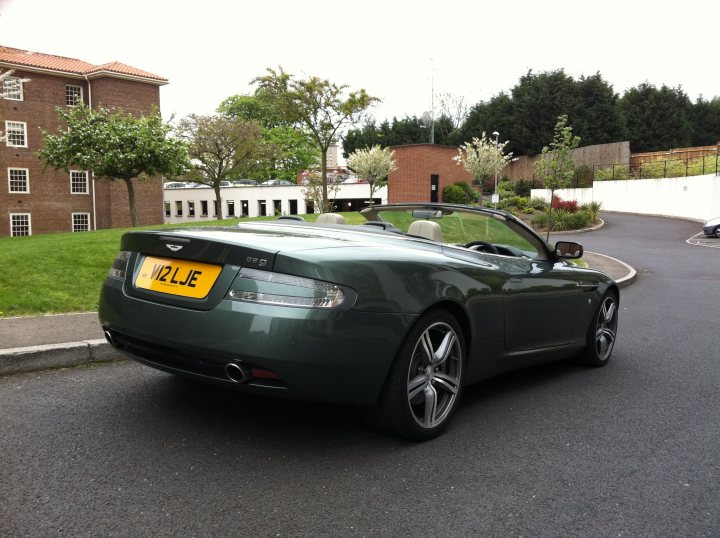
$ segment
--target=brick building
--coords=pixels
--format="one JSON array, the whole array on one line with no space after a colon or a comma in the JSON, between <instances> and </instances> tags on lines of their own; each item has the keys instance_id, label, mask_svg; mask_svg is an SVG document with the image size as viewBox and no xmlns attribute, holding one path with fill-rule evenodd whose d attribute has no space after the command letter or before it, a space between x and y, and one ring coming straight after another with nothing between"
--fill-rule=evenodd
<instances>
[{"instance_id":1,"label":"brick building","mask_svg":"<svg viewBox=\"0 0 720 538\"><path fill-rule=\"evenodd\" d=\"M442 202L442 192L445 187L459 181L463 181L472 184L472 176L452 158L457 154L457 148L432 144L417 144L392 147L397 167L396 171L390 173L388 179L388 203L417 202Z\"/></svg>"},{"instance_id":2,"label":"brick building","mask_svg":"<svg viewBox=\"0 0 720 538\"><path fill-rule=\"evenodd\" d=\"M0 99L0 130L7 133L7 141L0 143L0 177L8 178L0 184L0 236L14 236L63 231L79 231L126 226L131 225L126 185L121 181L93 181L83 170L71 170L70 174L52 169L42 170L42 163L34 155L43 145L41 129L54 133L59 125L55 108L83 102L90 107L118 108L137 115L151 112L154 107L159 107L159 87L169 82L161 77L118 62L96 65L79 60L0 46L0 71L13 70L12 78L30 80L20 85L5 84L11 91ZM163 194L161 177L135 183L139 224L163 223Z\"/></svg>"}]
</instances>

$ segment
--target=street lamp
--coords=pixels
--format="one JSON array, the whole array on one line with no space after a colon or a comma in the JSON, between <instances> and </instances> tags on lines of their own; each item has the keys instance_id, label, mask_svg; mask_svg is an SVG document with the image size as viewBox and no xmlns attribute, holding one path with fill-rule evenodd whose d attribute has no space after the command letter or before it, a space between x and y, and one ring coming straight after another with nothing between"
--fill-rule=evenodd
<instances>
[{"instance_id":1,"label":"street lamp","mask_svg":"<svg viewBox=\"0 0 720 538\"><path fill-rule=\"evenodd\" d=\"M498 174L497 163L496 165L495 170L495 174L494 197L493 195L495 208L497 207L498 195ZM499 134L496 130L492 133L495 137L495 143L496 153L497 155L499 144Z\"/></svg>"}]
</instances>

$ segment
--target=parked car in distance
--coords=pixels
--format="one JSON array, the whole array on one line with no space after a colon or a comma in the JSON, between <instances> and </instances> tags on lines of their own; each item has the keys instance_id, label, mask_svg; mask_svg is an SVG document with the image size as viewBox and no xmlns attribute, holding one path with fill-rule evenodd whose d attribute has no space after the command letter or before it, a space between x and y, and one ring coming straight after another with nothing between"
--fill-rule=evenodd
<instances>
[{"instance_id":1,"label":"parked car in distance","mask_svg":"<svg viewBox=\"0 0 720 538\"><path fill-rule=\"evenodd\" d=\"M450 421L466 385L510 370L575 356L588 366L605 366L613 351L618 327L619 287L609 275L569 263L583 255L581 244L560 240L552 247L520 220L505 211L449 204L407 204L376 205L361 210L365 224L319 223L291 219L245 222L229 227L126 232L120 250L103 285L99 305L99 319L109 342L119 351L148 366L188 378L255 394L360 406L366 419L377 428L416 440L427 440L440 434Z\"/></svg>"},{"instance_id":2,"label":"parked car in distance","mask_svg":"<svg viewBox=\"0 0 720 538\"><path fill-rule=\"evenodd\" d=\"M193 184L188 184L184 182L168 182L163 184L163 188L166 189L170 190L175 189L180 189L189 187Z\"/></svg>"},{"instance_id":3,"label":"parked car in distance","mask_svg":"<svg viewBox=\"0 0 720 538\"><path fill-rule=\"evenodd\" d=\"M271 179L260 183L261 186L275 186L290 185L294 185L296 184L288 180L276 179Z\"/></svg>"},{"instance_id":4,"label":"parked car in distance","mask_svg":"<svg viewBox=\"0 0 720 538\"><path fill-rule=\"evenodd\" d=\"M720 216L709 220L704 223L703 231L706 236L714 236L720 238Z\"/></svg>"}]
</instances>

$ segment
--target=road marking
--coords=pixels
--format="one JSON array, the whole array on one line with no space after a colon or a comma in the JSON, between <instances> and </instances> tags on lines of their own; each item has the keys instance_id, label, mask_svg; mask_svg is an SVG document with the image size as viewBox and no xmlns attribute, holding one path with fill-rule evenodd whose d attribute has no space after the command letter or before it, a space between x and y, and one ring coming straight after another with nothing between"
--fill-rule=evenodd
<instances>
[{"instance_id":1,"label":"road marking","mask_svg":"<svg viewBox=\"0 0 720 538\"><path fill-rule=\"evenodd\" d=\"M686 242L691 245L704 247L711 248L720 248L720 238L714 237L709 237L704 235L704 233L699 233L687 239Z\"/></svg>"}]
</instances>

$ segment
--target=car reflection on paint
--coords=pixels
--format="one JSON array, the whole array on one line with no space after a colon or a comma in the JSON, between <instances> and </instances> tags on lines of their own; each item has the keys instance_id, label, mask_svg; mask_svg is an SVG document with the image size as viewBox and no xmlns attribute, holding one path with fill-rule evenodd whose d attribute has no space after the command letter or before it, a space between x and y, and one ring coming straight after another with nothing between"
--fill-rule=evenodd
<instances>
[{"instance_id":1,"label":"car reflection on paint","mask_svg":"<svg viewBox=\"0 0 720 538\"><path fill-rule=\"evenodd\" d=\"M369 422L380 428L418 441L435 437L447 427L466 385L499 373L542 362L577 357L589 366L604 366L611 357L617 335L619 292L616 282L601 272L580 268L569 261L583 256L579 243L559 241L553 248L520 220L502 211L445 204L394 204L363 209L364 225L347 225L337 213L313 222L285 219L269 222L246 222L233 227L129 232L123 236L121 248L101 292L99 317L111 344L137 361L166 372L251 393L360 406Z\"/></svg>"}]
</instances>

